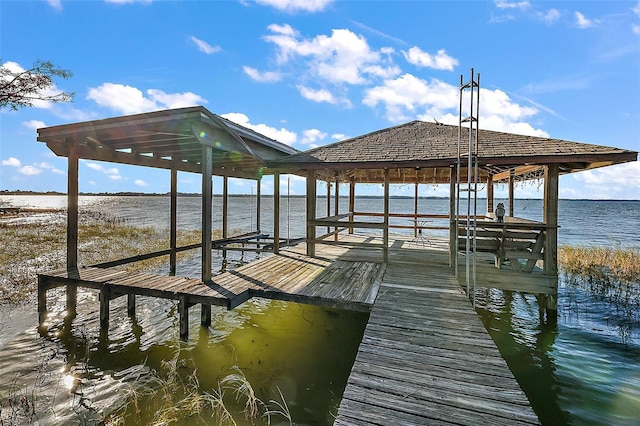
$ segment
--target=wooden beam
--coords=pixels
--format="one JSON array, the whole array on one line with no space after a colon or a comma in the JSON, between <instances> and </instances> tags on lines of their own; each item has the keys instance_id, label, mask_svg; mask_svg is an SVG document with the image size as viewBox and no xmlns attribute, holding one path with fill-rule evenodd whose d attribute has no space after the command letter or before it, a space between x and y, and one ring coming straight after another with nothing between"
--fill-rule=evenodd
<instances>
[{"instance_id":1,"label":"wooden beam","mask_svg":"<svg viewBox=\"0 0 640 426\"><path fill-rule=\"evenodd\" d=\"M337 216L339 213L339 182L338 175L336 175L335 182L335 192L334 196L335 198L334 205L334 214ZM338 233L335 233L334 238L335 241L338 241ZM335 231L338 228L334 228Z\"/></svg>"},{"instance_id":2,"label":"wooden beam","mask_svg":"<svg viewBox=\"0 0 640 426\"><path fill-rule=\"evenodd\" d=\"M104 330L108 329L109 323L109 308L111 297L111 293L109 285L103 284L100 289L99 299L100 301L100 327Z\"/></svg>"},{"instance_id":3,"label":"wooden beam","mask_svg":"<svg viewBox=\"0 0 640 426\"><path fill-rule=\"evenodd\" d=\"M355 186L356 184L355 179L352 175L350 182L349 193L349 213L353 213L355 209ZM353 228L349 228L348 234L353 234ZM350 216L349 220L351 223L354 219L353 216Z\"/></svg>"},{"instance_id":4,"label":"wooden beam","mask_svg":"<svg viewBox=\"0 0 640 426\"><path fill-rule=\"evenodd\" d=\"M457 235L458 230L457 226L456 209L456 194L457 172L456 165L450 167L450 180L449 225L449 267L453 269L456 265L457 253L457 246L458 242Z\"/></svg>"},{"instance_id":5,"label":"wooden beam","mask_svg":"<svg viewBox=\"0 0 640 426\"><path fill-rule=\"evenodd\" d=\"M256 194L256 230L259 232L261 228L261 176L257 179Z\"/></svg>"},{"instance_id":6,"label":"wooden beam","mask_svg":"<svg viewBox=\"0 0 640 426\"><path fill-rule=\"evenodd\" d=\"M67 202L68 206L67 217L67 236L66 240L67 246L67 270L71 270L77 268L78 262L78 193L79 177L78 166L79 166L77 145L73 143L70 149L68 160L68 179ZM77 285L69 283L66 289L66 299L67 309L71 311L75 311L77 298Z\"/></svg>"},{"instance_id":7,"label":"wooden beam","mask_svg":"<svg viewBox=\"0 0 640 426\"><path fill-rule=\"evenodd\" d=\"M306 205L307 227L306 234L307 241L306 243L308 256L315 256L315 247L316 229L314 224L312 223L316 217L316 187L317 183L316 178L315 171L312 170L308 172L306 180Z\"/></svg>"},{"instance_id":8,"label":"wooden beam","mask_svg":"<svg viewBox=\"0 0 640 426\"><path fill-rule=\"evenodd\" d=\"M280 174L276 171L273 176L274 181L273 206L273 239L274 237L273 252L275 254L279 253L280 231Z\"/></svg>"},{"instance_id":9,"label":"wooden beam","mask_svg":"<svg viewBox=\"0 0 640 426\"><path fill-rule=\"evenodd\" d=\"M170 184L171 188L170 203L170 247L171 251L170 256L170 275L175 276L176 272L176 265L177 257L176 253L177 243L177 168L171 168Z\"/></svg>"},{"instance_id":10,"label":"wooden beam","mask_svg":"<svg viewBox=\"0 0 640 426\"><path fill-rule=\"evenodd\" d=\"M489 174L487 181L486 186L487 184L487 212L489 213L493 213L494 209L494 191L493 176Z\"/></svg>"},{"instance_id":11,"label":"wooden beam","mask_svg":"<svg viewBox=\"0 0 640 426\"><path fill-rule=\"evenodd\" d=\"M223 180L223 189L222 210L222 238L228 238L228 177L224 175Z\"/></svg>"},{"instance_id":12,"label":"wooden beam","mask_svg":"<svg viewBox=\"0 0 640 426\"><path fill-rule=\"evenodd\" d=\"M212 258L212 147L203 145L202 148L202 248L201 271L202 281L207 283L211 280Z\"/></svg>"},{"instance_id":13,"label":"wooden beam","mask_svg":"<svg viewBox=\"0 0 640 426\"><path fill-rule=\"evenodd\" d=\"M514 203L515 193L514 189L515 179L515 172L512 168L509 175L508 186L508 216L514 217Z\"/></svg>"},{"instance_id":14,"label":"wooden beam","mask_svg":"<svg viewBox=\"0 0 640 426\"><path fill-rule=\"evenodd\" d=\"M390 193L389 170L385 168L384 175L384 224L385 226L383 230L383 259L384 263L388 263L389 239L389 207Z\"/></svg>"},{"instance_id":15,"label":"wooden beam","mask_svg":"<svg viewBox=\"0 0 640 426\"><path fill-rule=\"evenodd\" d=\"M416 180L415 184L414 193L414 220L417 219L418 212L419 188L419 184ZM414 239L417 235L418 231L417 225L417 222L414 221Z\"/></svg>"},{"instance_id":16,"label":"wooden beam","mask_svg":"<svg viewBox=\"0 0 640 426\"><path fill-rule=\"evenodd\" d=\"M557 261L557 235L558 215L559 193L559 174L558 165L545 166L544 191L544 198L543 207L544 223L551 226L546 231L546 235L544 252L545 256L544 261L544 272L546 275L557 276L558 272Z\"/></svg>"}]
</instances>

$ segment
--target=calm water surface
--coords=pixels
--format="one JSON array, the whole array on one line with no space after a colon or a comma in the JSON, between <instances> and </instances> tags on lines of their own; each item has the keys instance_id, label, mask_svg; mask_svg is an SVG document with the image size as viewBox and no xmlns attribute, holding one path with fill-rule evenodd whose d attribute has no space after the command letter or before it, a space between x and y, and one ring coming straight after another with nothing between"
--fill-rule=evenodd
<instances>
[{"instance_id":1,"label":"calm water surface","mask_svg":"<svg viewBox=\"0 0 640 426\"><path fill-rule=\"evenodd\" d=\"M128 389L145 383L178 351L187 372L197 368L201 389L212 389L233 366L239 366L263 400L277 399L277 389L282 389L297 424L332 424L368 315L283 302L253 300L233 311L215 310L210 328L201 328L197 320L191 321L190 340L182 343L177 337L176 303L140 298L135 319L126 316L126 307L116 299L112 305L110 330L105 334L99 333L97 293L80 291L77 317L65 319L64 292L52 292L51 311L44 328L38 329L35 308L0 313L0 394L37 391L42 424L92 423L99 414L122 407ZM540 325L535 297L494 290L479 293L478 312L544 424L551 425L584 425L591 424L632 425L640 423L640 332L637 327L628 328L615 308L562 281L560 286L558 323L554 326ZM560 244L608 245L640 248L640 201L578 201L560 200ZM156 197L80 197L81 209L97 210L127 219L131 224L168 228L169 199ZM304 232L304 199L282 197L281 236L302 237ZM230 198L230 228L241 233L256 229L255 197ZM181 228L200 229L200 198L179 198L177 219ZM65 207L66 197L2 197L2 202L18 206ZM541 200L516 200L515 215L540 221L543 209ZM448 200L420 199L420 213L448 213ZM260 229L266 233L272 230L272 199L263 196ZM357 211L382 211L382 199L356 199ZM179 265L178 275L199 276L199 261L196 257ZM395 200L390 204L393 212L413 212L413 200ZM221 227L220 203L214 200L214 228ZM323 199L318 204L319 215L328 212ZM446 236L446 231L432 230L433 234ZM347 202L341 203L341 211L346 210ZM395 224L407 224L398 218Z\"/></svg>"}]
</instances>

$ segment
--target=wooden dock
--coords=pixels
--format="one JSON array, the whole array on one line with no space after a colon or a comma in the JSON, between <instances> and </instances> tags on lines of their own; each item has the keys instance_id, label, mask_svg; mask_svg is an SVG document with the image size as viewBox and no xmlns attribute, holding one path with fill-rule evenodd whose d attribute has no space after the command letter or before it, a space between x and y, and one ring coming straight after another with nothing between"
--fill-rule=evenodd
<instances>
[{"instance_id":1,"label":"wooden dock","mask_svg":"<svg viewBox=\"0 0 640 426\"><path fill-rule=\"evenodd\" d=\"M424 249L410 242L395 239L389 254L389 261L340 405L335 425L493 425L540 424L528 401L448 265L446 242L436 239ZM381 255L374 250L355 250L337 246L319 246L317 255L329 258L377 258Z\"/></svg>"},{"instance_id":2,"label":"wooden dock","mask_svg":"<svg viewBox=\"0 0 640 426\"><path fill-rule=\"evenodd\" d=\"M425 248L402 239L395 239L390 246L388 264L380 263L380 250L346 245L319 245L315 257L305 256L306 247L302 244L216 276L207 285L196 279L160 276L122 271L111 268L80 268L69 271L63 269L39 275L39 312L46 312L46 289L69 284L101 290L101 321L108 322L108 300L128 294L130 313L135 312L135 295L139 295L179 300L181 335L187 335L189 307L197 303L224 306L230 309L255 296L342 308L372 310L335 421L335 425L465 425L490 424L494 425L539 424L538 419L515 379L448 266L447 242L435 239ZM346 236L347 242L370 240L378 237Z\"/></svg>"}]
</instances>

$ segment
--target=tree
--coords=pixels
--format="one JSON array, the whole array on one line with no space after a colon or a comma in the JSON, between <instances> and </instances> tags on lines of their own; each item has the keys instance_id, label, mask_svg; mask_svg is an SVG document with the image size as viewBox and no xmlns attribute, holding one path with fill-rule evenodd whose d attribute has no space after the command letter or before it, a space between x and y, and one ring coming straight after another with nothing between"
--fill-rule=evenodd
<instances>
[{"instance_id":1,"label":"tree","mask_svg":"<svg viewBox=\"0 0 640 426\"><path fill-rule=\"evenodd\" d=\"M52 62L39 60L34 63L32 68L24 71L18 64L12 63L2 63L0 60L0 109L7 107L13 110L17 110L22 107L32 107L34 101L38 100L56 102L67 102L73 100L74 92L57 92L54 81L55 77L67 79L73 75L70 71L57 68Z\"/></svg>"}]
</instances>

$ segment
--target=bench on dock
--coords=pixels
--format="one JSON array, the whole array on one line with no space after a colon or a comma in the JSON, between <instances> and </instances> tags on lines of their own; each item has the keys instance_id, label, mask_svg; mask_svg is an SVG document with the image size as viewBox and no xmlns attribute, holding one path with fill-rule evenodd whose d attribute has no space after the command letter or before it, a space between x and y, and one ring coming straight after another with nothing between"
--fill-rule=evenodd
<instances>
[{"instance_id":1,"label":"bench on dock","mask_svg":"<svg viewBox=\"0 0 640 426\"><path fill-rule=\"evenodd\" d=\"M501 269L506 259L515 272L532 272L538 260L544 260L543 249L548 225L542 223L524 219L511 217L505 217L504 222L497 222L489 218L476 221L476 232L475 251L492 253L494 255L496 268ZM464 222L459 222L458 244L459 250L465 250L467 229Z\"/></svg>"}]
</instances>

